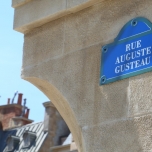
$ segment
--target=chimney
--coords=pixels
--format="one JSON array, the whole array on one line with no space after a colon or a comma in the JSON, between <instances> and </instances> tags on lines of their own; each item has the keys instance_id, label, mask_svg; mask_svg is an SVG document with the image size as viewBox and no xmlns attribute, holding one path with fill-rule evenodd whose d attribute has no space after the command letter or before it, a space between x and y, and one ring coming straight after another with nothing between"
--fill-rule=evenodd
<instances>
[{"instance_id":1,"label":"chimney","mask_svg":"<svg viewBox=\"0 0 152 152\"><path fill-rule=\"evenodd\" d=\"M7 104L10 104L10 98L8 98L8 100Z\"/></svg>"},{"instance_id":2,"label":"chimney","mask_svg":"<svg viewBox=\"0 0 152 152\"><path fill-rule=\"evenodd\" d=\"M22 108L22 110L21 115L16 117L12 118L12 124L11 122L12 126L12 127L16 127L25 126L23 125L29 124L33 122L33 120L28 119L30 108L29 110L26 106L26 99L25 97L24 102ZM17 101L21 101L20 97L21 99L22 95L22 93L20 96L19 94L19 100ZM26 114L25 112L26 110Z\"/></svg>"},{"instance_id":3,"label":"chimney","mask_svg":"<svg viewBox=\"0 0 152 152\"><path fill-rule=\"evenodd\" d=\"M28 119L30 110L31 109L27 109L26 112L27 113L23 116Z\"/></svg>"},{"instance_id":4,"label":"chimney","mask_svg":"<svg viewBox=\"0 0 152 152\"><path fill-rule=\"evenodd\" d=\"M55 108L51 107L51 102L46 102L44 103L43 104L44 108L45 106L45 110L44 123L44 129L42 130L47 131L49 130L50 116L50 111L54 111Z\"/></svg>"},{"instance_id":5,"label":"chimney","mask_svg":"<svg viewBox=\"0 0 152 152\"><path fill-rule=\"evenodd\" d=\"M16 92L13 98L12 103L10 103L10 99L9 97L6 105L1 105L0 108L0 120L1 124L0 125L0 129L3 128L3 130L9 129L12 128L19 127L24 125L29 124L33 122L33 120L28 119L29 113L30 110L26 107L26 98L24 101L24 107L22 104L22 98L23 94L19 93L18 96L17 104L15 101L14 103L15 95L17 94ZM26 114L25 112L26 110Z\"/></svg>"},{"instance_id":6,"label":"chimney","mask_svg":"<svg viewBox=\"0 0 152 152\"><path fill-rule=\"evenodd\" d=\"M19 93L18 95L18 99L17 104L22 105L22 98L23 94Z\"/></svg>"},{"instance_id":7,"label":"chimney","mask_svg":"<svg viewBox=\"0 0 152 152\"><path fill-rule=\"evenodd\" d=\"M45 108L44 125L44 129L42 130L50 132L51 129L51 134L48 135L51 140L52 145L50 146L56 146L60 144L60 139L61 137L65 137L69 135L70 132L68 127L63 119L53 104L50 101L48 102L43 103L43 105Z\"/></svg>"}]
</instances>

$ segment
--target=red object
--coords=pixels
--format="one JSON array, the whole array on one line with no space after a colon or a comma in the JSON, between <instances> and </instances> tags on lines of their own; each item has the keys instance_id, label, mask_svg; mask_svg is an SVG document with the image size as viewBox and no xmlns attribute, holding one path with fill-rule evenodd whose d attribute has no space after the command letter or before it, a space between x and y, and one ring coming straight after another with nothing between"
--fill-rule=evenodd
<instances>
[{"instance_id":1,"label":"red object","mask_svg":"<svg viewBox=\"0 0 152 152\"><path fill-rule=\"evenodd\" d=\"M27 109L26 114L23 116L28 119L30 110L31 109Z\"/></svg>"},{"instance_id":2,"label":"red object","mask_svg":"<svg viewBox=\"0 0 152 152\"><path fill-rule=\"evenodd\" d=\"M8 100L7 104L10 104L10 98L8 98Z\"/></svg>"},{"instance_id":3,"label":"red object","mask_svg":"<svg viewBox=\"0 0 152 152\"><path fill-rule=\"evenodd\" d=\"M22 105L22 98L23 94L19 93L18 96L18 100L17 104Z\"/></svg>"}]
</instances>

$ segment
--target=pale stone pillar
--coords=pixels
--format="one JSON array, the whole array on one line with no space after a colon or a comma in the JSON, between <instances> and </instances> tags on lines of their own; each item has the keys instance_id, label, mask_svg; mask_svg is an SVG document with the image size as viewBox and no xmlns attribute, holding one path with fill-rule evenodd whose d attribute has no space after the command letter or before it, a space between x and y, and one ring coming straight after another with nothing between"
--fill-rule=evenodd
<instances>
[{"instance_id":1,"label":"pale stone pillar","mask_svg":"<svg viewBox=\"0 0 152 152\"><path fill-rule=\"evenodd\" d=\"M14 29L25 34L22 74L22 78L32 83L48 96L60 113L66 122L72 133L75 141L80 152L151 152L152 148L152 142L151 138L152 128L152 99L152 93L151 89L152 83L152 73L147 73L103 86L99 86L99 82L101 54L101 46L106 44L112 42L126 22L135 17L142 16L147 18L152 21L152 0L104 0L80 0L76 1L70 0L32 0L30 1L22 0L21 3L17 0L13 0L13 5L15 8L14 25Z\"/></svg>"}]
</instances>

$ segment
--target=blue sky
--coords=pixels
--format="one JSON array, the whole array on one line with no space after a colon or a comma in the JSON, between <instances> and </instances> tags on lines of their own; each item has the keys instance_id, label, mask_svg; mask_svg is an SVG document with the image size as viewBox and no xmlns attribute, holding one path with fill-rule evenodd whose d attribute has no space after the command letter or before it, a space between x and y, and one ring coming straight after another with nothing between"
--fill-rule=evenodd
<instances>
[{"instance_id":1,"label":"blue sky","mask_svg":"<svg viewBox=\"0 0 152 152\"><path fill-rule=\"evenodd\" d=\"M21 72L22 61L23 45L23 34L20 33L13 30L13 22L14 10L11 6L11 0L2 0L0 7L0 57L0 105L3 105L7 103L7 98L11 98L12 100L15 91L17 90L19 93L23 93L23 98L27 98L27 106L31 109L29 118L35 121L35 122L42 121L44 118L44 108L42 104L44 102L49 100L45 95L34 86L28 82L20 78ZM17 101L17 97L16 96L15 102Z\"/></svg>"}]
</instances>

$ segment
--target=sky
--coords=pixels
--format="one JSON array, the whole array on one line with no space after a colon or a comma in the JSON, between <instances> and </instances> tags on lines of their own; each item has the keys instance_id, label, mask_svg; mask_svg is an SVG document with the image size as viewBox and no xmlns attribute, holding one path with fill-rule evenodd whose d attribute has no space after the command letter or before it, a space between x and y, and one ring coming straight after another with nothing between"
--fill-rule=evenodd
<instances>
[{"instance_id":1,"label":"sky","mask_svg":"<svg viewBox=\"0 0 152 152\"><path fill-rule=\"evenodd\" d=\"M23 48L23 34L13 30L13 24L14 10L11 6L11 1L13 0L2 0L0 4L0 56L0 105L4 105L7 104L7 99L10 98L12 99L16 90L20 93L23 93L23 99L26 98L27 100L27 107L30 108L30 112L29 119L31 119L35 121L33 122L38 122L43 121L44 117L44 108L42 104L44 102L49 101L49 99L40 91L34 86L20 77L21 73L22 60ZM14 101L17 102L17 100L18 96L17 95Z\"/></svg>"}]
</instances>

